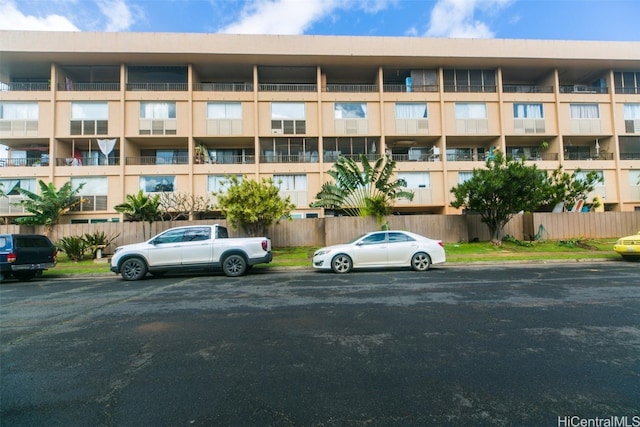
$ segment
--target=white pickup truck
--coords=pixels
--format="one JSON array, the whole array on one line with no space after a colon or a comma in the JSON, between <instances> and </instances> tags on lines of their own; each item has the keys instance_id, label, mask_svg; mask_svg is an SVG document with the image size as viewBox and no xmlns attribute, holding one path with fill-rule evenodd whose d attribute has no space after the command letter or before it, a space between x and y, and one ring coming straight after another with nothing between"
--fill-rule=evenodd
<instances>
[{"instance_id":1,"label":"white pickup truck","mask_svg":"<svg viewBox=\"0 0 640 427\"><path fill-rule=\"evenodd\" d=\"M267 237L229 238L227 229L219 225L210 225L188 226L169 229L142 243L121 246L116 249L111 260L111 271L130 281L143 279L147 273L158 276L168 272L183 270L205 270L222 269L225 275L233 277L241 276L254 265L272 261L271 242Z\"/></svg>"}]
</instances>

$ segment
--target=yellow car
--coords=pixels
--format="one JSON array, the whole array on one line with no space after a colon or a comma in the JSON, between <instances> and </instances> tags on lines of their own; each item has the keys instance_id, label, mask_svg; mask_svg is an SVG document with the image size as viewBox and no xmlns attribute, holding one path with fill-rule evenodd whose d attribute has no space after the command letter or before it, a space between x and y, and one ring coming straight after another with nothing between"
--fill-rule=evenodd
<instances>
[{"instance_id":1,"label":"yellow car","mask_svg":"<svg viewBox=\"0 0 640 427\"><path fill-rule=\"evenodd\" d=\"M613 247L613 250L618 253L624 258L631 257L640 257L640 231L638 234L624 237L618 239Z\"/></svg>"}]
</instances>

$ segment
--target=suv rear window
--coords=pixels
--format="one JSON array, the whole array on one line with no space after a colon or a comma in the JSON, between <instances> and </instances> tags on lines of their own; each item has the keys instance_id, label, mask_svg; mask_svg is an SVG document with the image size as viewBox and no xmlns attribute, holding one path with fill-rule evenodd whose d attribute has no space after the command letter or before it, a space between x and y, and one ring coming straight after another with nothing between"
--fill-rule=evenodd
<instances>
[{"instance_id":1,"label":"suv rear window","mask_svg":"<svg viewBox=\"0 0 640 427\"><path fill-rule=\"evenodd\" d=\"M39 236L15 236L15 246L23 248L47 248L51 247L50 243L46 238Z\"/></svg>"}]
</instances>

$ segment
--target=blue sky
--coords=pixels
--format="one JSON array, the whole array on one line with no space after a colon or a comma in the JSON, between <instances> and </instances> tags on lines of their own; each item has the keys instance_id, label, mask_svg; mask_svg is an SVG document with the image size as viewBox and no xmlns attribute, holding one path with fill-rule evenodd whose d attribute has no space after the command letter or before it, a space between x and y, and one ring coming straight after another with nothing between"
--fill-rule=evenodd
<instances>
[{"instance_id":1,"label":"blue sky","mask_svg":"<svg viewBox=\"0 0 640 427\"><path fill-rule=\"evenodd\" d=\"M640 0L0 0L0 29L23 30L159 32L337 35L440 37L639 41Z\"/></svg>"}]
</instances>

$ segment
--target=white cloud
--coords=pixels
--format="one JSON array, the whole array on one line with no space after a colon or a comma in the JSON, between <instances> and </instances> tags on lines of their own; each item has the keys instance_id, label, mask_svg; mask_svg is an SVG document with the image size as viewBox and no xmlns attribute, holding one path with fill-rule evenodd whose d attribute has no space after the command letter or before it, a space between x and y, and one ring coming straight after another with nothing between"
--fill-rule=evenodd
<instances>
[{"instance_id":1,"label":"white cloud","mask_svg":"<svg viewBox=\"0 0 640 427\"><path fill-rule=\"evenodd\" d=\"M14 0L0 0L0 29L5 30L21 30L44 31L79 31L79 28L72 23L67 17L55 14L41 16L27 15L20 11Z\"/></svg>"},{"instance_id":2,"label":"white cloud","mask_svg":"<svg viewBox=\"0 0 640 427\"><path fill-rule=\"evenodd\" d=\"M259 0L244 7L238 21L220 30L221 33L240 34L301 34L316 21L327 15L337 7L339 0Z\"/></svg>"},{"instance_id":3,"label":"white cloud","mask_svg":"<svg viewBox=\"0 0 640 427\"><path fill-rule=\"evenodd\" d=\"M476 9L480 9L490 11L503 7L510 3L513 0L438 0L432 11L428 29L424 36L433 37L474 38L492 38L494 34L486 23L478 20L474 19Z\"/></svg>"},{"instance_id":4,"label":"white cloud","mask_svg":"<svg viewBox=\"0 0 640 427\"><path fill-rule=\"evenodd\" d=\"M102 14L106 17L107 22L103 31L115 32L128 30L135 22L134 13L124 0L98 0L97 4Z\"/></svg>"}]
</instances>

